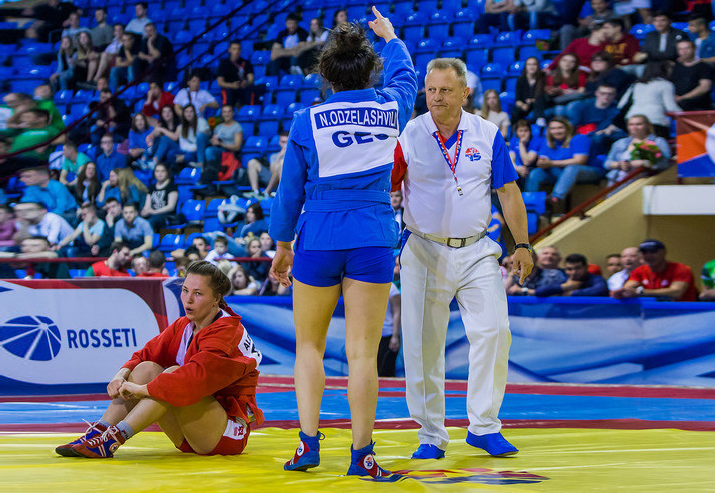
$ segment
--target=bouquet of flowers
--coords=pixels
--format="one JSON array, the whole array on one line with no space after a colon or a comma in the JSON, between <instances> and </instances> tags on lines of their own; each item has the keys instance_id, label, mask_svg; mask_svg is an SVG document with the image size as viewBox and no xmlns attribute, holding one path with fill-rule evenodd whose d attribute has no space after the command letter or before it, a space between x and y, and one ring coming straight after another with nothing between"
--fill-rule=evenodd
<instances>
[{"instance_id":1,"label":"bouquet of flowers","mask_svg":"<svg viewBox=\"0 0 715 493\"><path fill-rule=\"evenodd\" d=\"M634 143L634 148L630 151L631 160L644 160L649 162L651 166L655 165L662 156L662 152L658 146L652 141L646 140L639 143Z\"/></svg>"}]
</instances>

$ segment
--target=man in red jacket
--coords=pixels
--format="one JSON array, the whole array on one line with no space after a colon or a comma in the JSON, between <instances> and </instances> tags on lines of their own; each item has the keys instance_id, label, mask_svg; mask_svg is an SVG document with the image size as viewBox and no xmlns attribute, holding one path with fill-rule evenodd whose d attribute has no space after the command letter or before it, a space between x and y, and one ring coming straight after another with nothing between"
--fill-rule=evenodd
<instances>
[{"instance_id":1,"label":"man in red jacket","mask_svg":"<svg viewBox=\"0 0 715 493\"><path fill-rule=\"evenodd\" d=\"M178 319L136 353L119 371L106 388L113 400L101 419L90 426L85 435L74 441L56 448L57 453L64 456L96 458L109 458L121 444L153 423L157 423L180 451L208 455L238 455L245 448L250 431L249 424L254 419L259 426L263 421L263 415L256 403L257 367L262 357L236 314L225 303L222 297L230 291L230 280L209 262L199 261L190 265L182 288L181 299L186 315Z\"/></svg>"}]
</instances>

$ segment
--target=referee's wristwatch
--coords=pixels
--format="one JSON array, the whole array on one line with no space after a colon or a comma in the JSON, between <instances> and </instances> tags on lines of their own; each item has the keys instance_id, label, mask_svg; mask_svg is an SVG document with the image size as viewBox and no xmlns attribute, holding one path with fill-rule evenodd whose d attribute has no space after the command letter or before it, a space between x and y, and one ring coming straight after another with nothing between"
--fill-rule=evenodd
<instances>
[{"instance_id":1,"label":"referee's wristwatch","mask_svg":"<svg viewBox=\"0 0 715 493\"><path fill-rule=\"evenodd\" d=\"M527 249L531 254L533 251L533 249L530 243L517 243L514 248L514 252L516 252L516 250L520 248L524 248Z\"/></svg>"}]
</instances>

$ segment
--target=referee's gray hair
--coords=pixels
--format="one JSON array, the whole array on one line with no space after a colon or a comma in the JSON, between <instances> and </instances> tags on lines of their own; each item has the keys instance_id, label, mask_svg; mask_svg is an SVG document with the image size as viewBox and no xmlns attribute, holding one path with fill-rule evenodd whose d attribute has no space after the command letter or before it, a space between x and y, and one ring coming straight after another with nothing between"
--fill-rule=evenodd
<instances>
[{"instance_id":1,"label":"referee's gray hair","mask_svg":"<svg viewBox=\"0 0 715 493\"><path fill-rule=\"evenodd\" d=\"M467 69L466 65L460 58L435 58L429 62L426 68L426 77L433 70L444 70L453 69L461 83L466 87L467 85L467 81L466 77Z\"/></svg>"}]
</instances>

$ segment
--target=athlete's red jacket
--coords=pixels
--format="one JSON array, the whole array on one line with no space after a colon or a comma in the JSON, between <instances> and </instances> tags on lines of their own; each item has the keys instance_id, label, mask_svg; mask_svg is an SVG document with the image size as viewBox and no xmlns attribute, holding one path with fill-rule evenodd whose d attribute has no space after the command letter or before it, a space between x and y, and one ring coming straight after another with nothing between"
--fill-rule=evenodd
<instances>
[{"instance_id":1,"label":"athlete's red jacket","mask_svg":"<svg viewBox=\"0 0 715 493\"><path fill-rule=\"evenodd\" d=\"M241 318L228 308L223 309L233 316L220 318L197 333L187 348L183 366L171 373L162 373L148 384L147 389L151 397L178 407L190 405L209 395L213 395L231 417L241 417L247 424L250 420L246 412L249 408L259 426L263 421L263 413L257 406L255 397L258 375L256 356L260 355L255 348L251 339L240 322ZM152 361L165 368L177 365L176 358L185 328L190 322L187 317L181 317L150 341L140 350L134 353L132 357L123 367L132 370L142 361Z\"/></svg>"}]
</instances>

